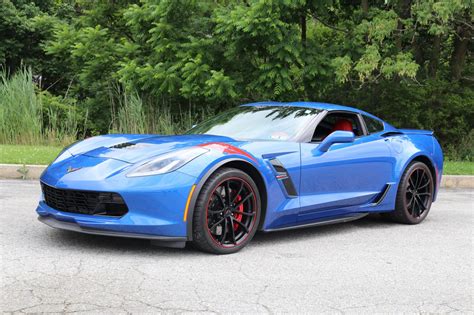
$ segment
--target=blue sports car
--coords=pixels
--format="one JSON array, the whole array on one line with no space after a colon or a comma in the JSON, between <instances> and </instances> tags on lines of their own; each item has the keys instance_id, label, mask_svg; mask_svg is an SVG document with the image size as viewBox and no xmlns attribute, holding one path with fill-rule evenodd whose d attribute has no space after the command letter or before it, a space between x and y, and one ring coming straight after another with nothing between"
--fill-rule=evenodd
<instances>
[{"instance_id":1,"label":"blue sports car","mask_svg":"<svg viewBox=\"0 0 474 315\"><path fill-rule=\"evenodd\" d=\"M92 137L65 148L41 176L42 197L37 208L40 221L55 228L93 234L149 239L156 243L181 248L189 241L202 250L219 254L233 253L248 245L258 229L267 232L356 220L370 213L381 213L392 220L407 224L417 224L425 219L437 194L442 175L443 155L439 144L431 131L398 129L370 114L354 108L323 103L303 102L284 103L262 102L235 107L190 129L186 134L176 136L117 134Z\"/></svg>"}]
</instances>

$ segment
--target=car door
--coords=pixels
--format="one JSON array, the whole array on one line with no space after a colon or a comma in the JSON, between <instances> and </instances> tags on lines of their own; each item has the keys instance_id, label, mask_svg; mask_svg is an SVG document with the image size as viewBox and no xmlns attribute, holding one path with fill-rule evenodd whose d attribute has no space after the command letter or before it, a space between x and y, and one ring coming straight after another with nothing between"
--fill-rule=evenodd
<instances>
[{"instance_id":1,"label":"car door","mask_svg":"<svg viewBox=\"0 0 474 315\"><path fill-rule=\"evenodd\" d=\"M351 112L328 112L324 118L320 121L314 133L316 140L306 143L301 143L300 211L298 217L298 222L312 221L322 218L334 216L357 211L363 206L371 202L389 186L392 180L394 163L390 150L384 138L377 134L368 134L365 124L360 114ZM349 143L336 143L330 146L327 152L318 151L318 147L324 138L324 128L331 132L329 118L334 121L341 118L351 121L355 135L354 141Z\"/></svg>"}]
</instances>

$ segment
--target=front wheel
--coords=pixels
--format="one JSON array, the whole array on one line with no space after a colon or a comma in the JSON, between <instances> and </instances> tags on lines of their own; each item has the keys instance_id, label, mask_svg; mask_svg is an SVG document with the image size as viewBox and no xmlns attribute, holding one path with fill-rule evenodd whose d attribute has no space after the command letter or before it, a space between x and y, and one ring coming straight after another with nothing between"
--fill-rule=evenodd
<instances>
[{"instance_id":1,"label":"front wheel","mask_svg":"<svg viewBox=\"0 0 474 315\"><path fill-rule=\"evenodd\" d=\"M254 236L257 230L260 218L260 209L261 203L258 188L250 176L241 170L230 168L224 168L219 170L210 177L204 185L197 199L193 220L193 242L200 249L209 252L219 254L228 254L236 252L246 246Z\"/></svg>"},{"instance_id":2,"label":"front wheel","mask_svg":"<svg viewBox=\"0 0 474 315\"><path fill-rule=\"evenodd\" d=\"M391 219L398 222L408 224L417 224L423 221L428 214L433 200L434 186L433 177L430 170L427 165L421 162L413 162L408 166L403 175L400 182L397 194L395 210L386 214Z\"/></svg>"}]
</instances>

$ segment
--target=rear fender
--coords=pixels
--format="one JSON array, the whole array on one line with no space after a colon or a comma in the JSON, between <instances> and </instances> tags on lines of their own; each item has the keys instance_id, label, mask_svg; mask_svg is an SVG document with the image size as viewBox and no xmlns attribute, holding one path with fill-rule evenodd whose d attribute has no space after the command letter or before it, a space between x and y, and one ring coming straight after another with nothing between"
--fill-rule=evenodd
<instances>
[{"instance_id":1,"label":"rear fender","mask_svg":"<svg viewBox=\"0 0 474 315\"><path fill-rule=\"evenodd\" d=\"M397 181L397 188L402 176L408 165L415 160L419 160L427 164L431 171L435 182L433 200L435 201L438 192L442 174L443 164L443 155L439 144L434 136L430 136L429 133L423 133L420 129L420 133L415 133L401 136L403 142L402 145L403 149L400 153L394 152L394 154L398 155L397 162L395 169L396 174L399 174Z\"/></svg>"}]
</instances>

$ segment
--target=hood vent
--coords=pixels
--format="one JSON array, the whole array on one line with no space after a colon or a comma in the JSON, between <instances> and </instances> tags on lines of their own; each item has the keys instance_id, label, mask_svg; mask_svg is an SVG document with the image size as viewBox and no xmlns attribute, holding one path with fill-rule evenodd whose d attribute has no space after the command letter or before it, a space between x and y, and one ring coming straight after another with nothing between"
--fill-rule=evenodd
<instances>
[{"instance_id":1,"label":"hood vent","mask_svg":"<svg viewBox=\"0 0 474 315\"><path fill-rule=\"evenodd\" d=\"M122 143L109 147L111 148L120 149L132 146L136 145L134 144L136 143L124 142L126 143Z\"/></svg>"}]
</instances>

